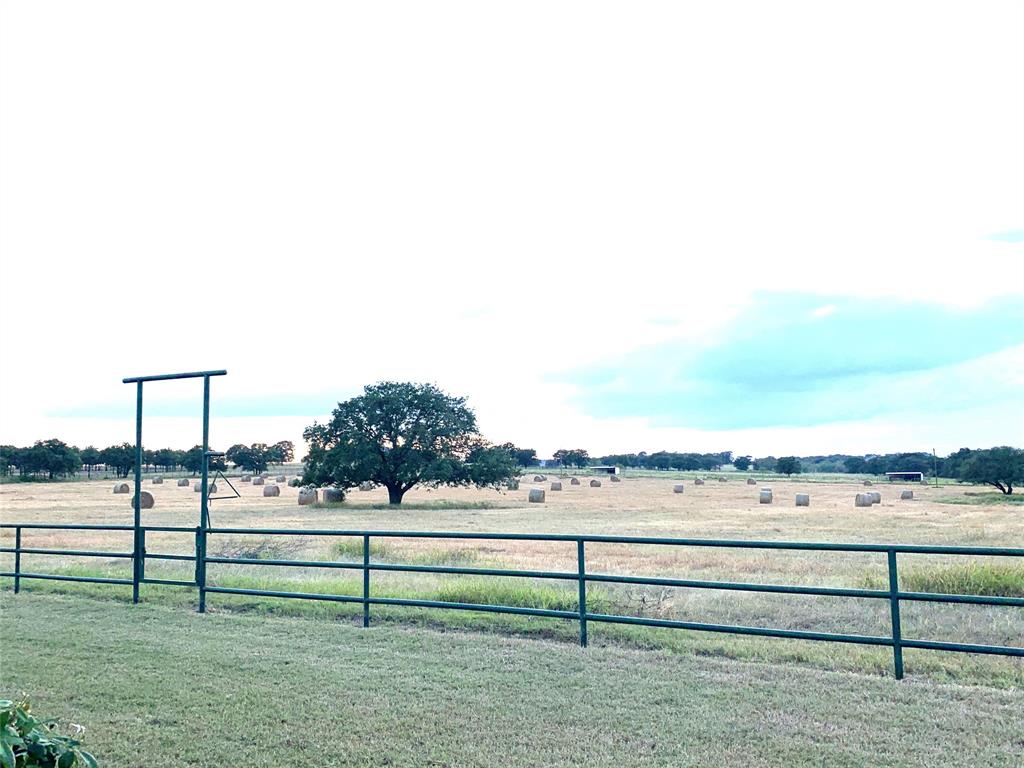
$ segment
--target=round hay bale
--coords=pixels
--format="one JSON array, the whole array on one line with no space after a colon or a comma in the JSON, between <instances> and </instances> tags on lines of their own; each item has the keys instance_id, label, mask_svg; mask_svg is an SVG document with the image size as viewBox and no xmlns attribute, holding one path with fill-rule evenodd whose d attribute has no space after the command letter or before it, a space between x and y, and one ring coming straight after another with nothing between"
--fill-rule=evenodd
<instances>
[{"instance_id":1,"label":"round hay bale","mask_svg":"<svg viewBox=\"0 0 1024 768\"><path fill-rule=\"evenodd\" d=\"M759 504L771 504L773 500L772 490L767 488L763 488L760 492L759 499Z\"/></svg>"},{"instance_id":2,"label":"round hay bale","mask_svg":"<svg viewBox=\"0 0 1024 768\"><path fill-rule=\"evenodd\" d=\"M323 491L323 503L340 503L344 501L344 492L342 489L334 488L325 488Z\"/></svg>"},{"instance_id":3,"label":"round hay bale","mask_svg":"<svg viewBox=\"0 0 1024 768\"><path fill-rule=\"evenodd\" d=\"M210 494L214 494L218 492L218 489L216 483L210 483L208 487L208 493Z\"/></svg>"},{"instance_id":4,"label":"round hay bale","mask_svg":"<svg viewBox=\"0 0 1024 768\"><path fill-rule=\"evenodd\" d=\"M318 503L319 497L317 490L312 488L303 488L299 490L298 499L298 505L308 505Z\"/></svg>"},{"instance_id":5,"label":"round hay bale","mask_svg":"<svg viewBox=\"0 0 1024 768\"><path fill-rule=\"evenodd\" d=\"M157 476L152 478L151 481L152 484L163 484L163 481L164 482L162 477Z\"/></svg>"},{"instance_id":6,"label":"round hay bale","mask_svg":"<svg viewBox=\"0 0 1024 768\"><path fill-rule=\"evenodd\" d=\"M873 485L872 481L868 480L864 480L863 483L864 486L869 487Z\"/></svg>"},{"instance_id":7,"label":"round hay bale","mask_svg":"<svg viewBox=\"0 0 1024 768\"><path fill-rule=\"evenodd\" d=\"M252 477L248 475L244 475L246 476L242 476L241 481L243 483L251 483L252 481Z\"/></svg>"},{"instance_id":8,"label":"round hay bale","mask_svg":"<svg viewBox=\"0 0 1024 768\"><path fill-rule=\"evenodd\" d=\"M364 492L372 491L374 488L374 484L369 481L364 481L358 487L359 491Z\"/></svg>"},{"instance_id":9,"label":"round hay bale","mask_svg":"<svg viewBox=\"0 0 1024 768\"><path fill-rule=\"evenodd\" d=\"M254 486L265 485L265 478L262 476L258 476L252 479L252 483Z\"/></svg>"},{"instance_id":10,"label":"round hay bale","mask_svg":"<svg viewBox=\"0 0 1024 768\"><path fill-rule=\"evenodd\" d=\"M596 479L592 479L589 483L590 487L601 487L601 481Z\"/></svg>"},{"instance_id":11,"label":"round hay bale","mask_svg":"<svg viewBox=\"0 0 1024 768\"><path fill-rule=\"evenodd\" d=\"M118 494L126 494L130 492L130 488L128 483L117 483L113 488L113 493Z\"/></svg>"},{"instance_id":12,"label":"round hay bale","mask_svg":"<svg viewBox=\"0 0 1024 768\"><path fill-rule=\"evenodd\" d=\"M620 483L622 478L616 475L611 475L609 478L612 483Z\"/></svg>"},{"instance_id":13,"label":"round hay bale","mask_svg":"<svg viewBox=\"0 0 1024 768\"><path fill-rule=\"evenodd\" d=\"M154 507L155 501L154 497L151 493L144 491L140 491L140 509L150 509ZM134 499L133 497L131 504L134 508Z\"/></svg>"},{"instance_id":14,"label":"round hay bale","mask_svg":"<svg viewBox=\"0 0 1024 768\"><path fill-rule=\"evenodd\" d=\"M675 484L673 488L673 492L677 494L682 494L685 490L685 486L682 484Z\"/></svg>"},{"instance_id":15,"label":"round hay bale","mask_svg":"<svg viewBox=\"0 0 1024 768\"><path fill-rule=\"evenodd\" d=\"M570 484L573 485L580 485L580 480L576 477L572 477L570 480Z\"/></svg>"},{"instance_id":16,"label":"round hay bale","mask_svg":"<svg viewBox=\"0 0 1024 768\"><path fill-rule=\"evenodd\" d=\"M201 492L202 488L201 486L201 482L197 481L193 484L193 490L198 493Z\"/></svg>"},{"instance_id":17,"label":"round hay bale","mask_svg":"<svg viewBox=\"0 0 1024 768\"><path fill-rule=\"evenodd\" d=\"M271 484L269 485L265 485L263 489L263 497L280 497L280 486Z\"/></svg>"},{"instance_id":18,"label":"round hay bale","mask_svg":"<svg viewBox=\"0 0 1024 768\"><path fill-rule=\"evenodd\" d=\"M809 507L810 503L810 499L809 494L797 493L795 499L795 506L802 507Z\"/></svg>"},{"instance_id":19,"label":"round hay bale","mask_svg":"<svg viewBox=\"0 0 1024 768\"><path fill-rule=\"evenodd\" d=\"M871 498L873 504L877 504L881 503L881 496L880 492L871 492L868 494Z\"/></svg>"},{"instance_id":20,"label":"round hay bale","mask_svg":"<svg viewBox=\"0 0 1024 768\"><path fill-rule=\"evenodd\" d=\"M180 478L177 482L177 486L180 487L187 487L189 484L189 480L186 478Z\"/></svg>"},{"instance_id":21,"label":"round hay bale","mask_svg":"<svg viewBox=\"0 0 1024 768\"><path fill-rule=\"evenodd\" d=\"M562 491L562 483L559 481L553 481L550 486L550 491Z\"/></svg>"},{"instance_id":22,"label":"round hay bale","mask_svg":"<svg viewBox=\"0 0 1024 768\"><path fill-rule=\"evenodd\" d=\"M535 483L536 482L542 482L546 480L546 476L542 475L535 475L533 479Z\"/></svg>"},{"instance_id":23,"label":"round hay bale","mask_svg":"<svg viewBox=\"0 0 1024 768\"><path fill-rule=\"evenodd\" d=\"M903 490L901 493L901 500L914 500L914 492L911 490Z\"/></svg>"},{"instance_id":24,"label":"round hay bale","mask_svg":"<svg viewBox=\"0 0 1024 768\"><path fill-rule=\"evenodd\" d=\"M278 475L276 478L276 482L281 483L282 483L286 482L287 478L285 475Z\"/></svg>"},{"instance_id":25,"label":"round hay bale","mask_svg":"<svg viewBox=\"0 0 1024 768\"><path fill-rule=\"evenodd\" d=\"M545 500L545 490L537 488L534 488L529 491L528 500L531 503L543 503Z\"/></svg>"},{"instance_id":26,"label":"round hay bale","mask_svg":"<svg viewBox=\"0 0 1024 768\"><path fill-rule=\"evenodd\" d=\"M855 499L855 507L871 507L873 502L870 494L858 493Z\"/></svg>"},{"instance_id":27,"label":"round hay bale","mask_svg":"<svg viewBox=\"0 0 1024 768\"><path fill-rule=\"evenodd\" d=\"M718 480L721 484L722 483L728 482L728 479L724 477L719 477Z\"/></svg>"},{"instance_id":28,"label":"round hay bale","mask_svg":"<svg viewBox=\"0 0 1024 768\"><path fill-rule=\"evenodd\" d=\"M694 481L694 485L704 485L705 483L704 479L700 478L696 478Z\"/></svg>"},{"instance_id":29,"label":"round hay bale","mask_svg":"<svg viewBox=\"0 0 1024 768\"><path fill-rule=\"evenodd\" d=\"M509 480L506 484L506 489L511 491L519 489L520 483L519 479Z\"/></svg>"},{"instance_id":30,"label":"round hay bale","mask_svg":"<svg viewBox=\"0 0 1024 768\"><path fill-rule=\"evenodd\" d=\"M263 478L264 480L268 478L269 477L269 473L267 472L262 472L264 473L260 473L259 477Z\"/></svg>"},{"instance_id":31,"label":"round hay bale","mask_svg":"<svg viewBox=\"0 0 1024 768\"><path fill-rule=\"evenodd\" d=\"M756 485L757 483L755 479L753 478L749 478L745 481L747 485Z\"/></svg>"}]
</instances>

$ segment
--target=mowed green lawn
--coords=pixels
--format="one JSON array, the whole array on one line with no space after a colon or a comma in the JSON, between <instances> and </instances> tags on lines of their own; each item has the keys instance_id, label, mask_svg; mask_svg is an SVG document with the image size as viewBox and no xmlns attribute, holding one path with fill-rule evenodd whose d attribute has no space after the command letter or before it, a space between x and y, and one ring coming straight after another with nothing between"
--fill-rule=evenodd
<instances>
[{"instance_id":1,"label":"mowed green lawn","mask_svg":"<svg viewBox=\"0 0 1024 768\"><path fill-rule=\"evenodd\" d=\"M86 744L106 766L538 766L1019 766L1024 764L1024 691L890 678L617 647L581 649L568 643L389 625L365 630L349 623L238 614L200 615L168 606L123 604L67 595L0 594L0 697L28 692L40 713L87 725Z\"/></svg>"}]
</instances>

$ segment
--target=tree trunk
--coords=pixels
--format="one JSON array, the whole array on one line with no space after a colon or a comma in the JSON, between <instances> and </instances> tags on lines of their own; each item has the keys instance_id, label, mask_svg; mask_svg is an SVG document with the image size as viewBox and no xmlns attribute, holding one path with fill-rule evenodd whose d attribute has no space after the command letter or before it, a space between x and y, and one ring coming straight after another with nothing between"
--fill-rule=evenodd
<instances>
[{"instance_id":1,"label":"tree trunk","mask_svg":"<svg viewBox=\"0 0 1024 768\"><path fill-rule=\"evenodd\" d=\"M398 486L387 486L389 497L389 504L396 505L400 505L405 492Z\"/></svg>"}]
</instances>

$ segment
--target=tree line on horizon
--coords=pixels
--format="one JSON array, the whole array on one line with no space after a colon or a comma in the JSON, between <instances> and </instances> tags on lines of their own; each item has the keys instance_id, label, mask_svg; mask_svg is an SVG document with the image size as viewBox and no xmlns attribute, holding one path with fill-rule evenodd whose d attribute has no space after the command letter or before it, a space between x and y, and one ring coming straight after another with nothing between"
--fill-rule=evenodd
<instances>
[{"instance_id":1,"label":"tree line on horizon","mask_svg":"<svg viewBox=\"0 0 1024 768\"><path fill-rule=\"evenodd\" d=\"M980 449L962 448L948 456L938 457L926 452L909 452L882 454L853 455L843 454L777 457L772 455L761 457L735 454L731 451L708 453L666 451L610 454L592 458L585 449L560 449L554 452L553 459L556 465L581 468L598 465L635 469L687 471L718 471L729 465L739 471L754 471L784 474L815 473L835 473L881 475L887 472L920 472L924 475L957 478L964 463ZM541 463L535 450L520 448L510 443L500 446L512 451L521 467L538 467Z\"/></svg>"},{"instance_id":2,"label":"tree line on horizon","mask_svg":"<svg viewBox=\"0 0 1024 768\"><path fill-rule=\"evenodd\" d=\"M58 439L38 440L31 446L0 445L0 476L12 475L12 468L23 478L41 477L56 479L84 473L89 477L101 468L114 472L117 477L126 477L134 471L136 455L135 446L127 442L99 449L91 445L81 449L69 445ZM224 457L210 457L209 468L215 471L227 469L227 461L247 472L263 472L272 464L283 464L294 460L294 443L286 440L272 444L256 443L249 446L237 444L228 449ZM202 446L197 445L187 450L166 448L153 450L143 448L143 472L156 471L173 472L182 470L194 474L201 472L203 455Z\"/></svg>"},{"instance_id":3,"label":"tree line on horizon","mask_svg":"<svg viewBox=\"0 0 1024 768\"><path fill-rule=\"evenodd\" d=\"M382 382L364 387L364 394L339 403L327 423L314 423L302 433L308 445L301 482L311 486L332 486L342 491L369 483L387 488L391 504L400 504L405 493L417 484L426 487L472 485L479 487L515 487L521 470L541 463L535 450L510 443L492 444L481 435L465 397L453 397L433 385L407 382ZM924 452L866 455L756 457L731 452L693 453L663 451L605 455L594 458L583 448L560 448L552 455L555 466L583 468L600 464L642 469L715 471L729 465L739 471L755 470L791 475L805 472L838 472L879 475L888 472L919 472L992 485L1007 495L1024 481L1024 450L1006 446L980 450L964 448L941 459ZM129 442L100 449L90 445L82 450L56 439L38 441L30 447L0 446L0 474L7 475L13 466L23 478L55 478L91 472L101 465L125 478L135 467L135 449ZM294 446L289 440L273 444L232 445L222 457L211 458L210 469L224 470L228 461L246 472L263 472L269 466L294 460ZM195 474L202 469L203 454L200 445L185 451L165 449L143 451L144 468L184 469Z\"/></svg>"}]
</instances>

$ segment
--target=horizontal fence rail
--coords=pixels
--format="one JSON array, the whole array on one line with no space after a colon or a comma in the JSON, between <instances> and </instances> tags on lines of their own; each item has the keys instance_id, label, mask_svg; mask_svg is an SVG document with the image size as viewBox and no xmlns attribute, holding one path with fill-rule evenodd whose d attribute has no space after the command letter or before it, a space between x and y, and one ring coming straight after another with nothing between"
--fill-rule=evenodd
<instances>
[{"instance_id":1,"label":"horizontal fence rail","mask_svg":"<svg viewBox=\"0 0 1024 768\"><path fill-rule=\"evenodd\" d=\"M132 586L136 596L139 584L198 588L200 613L204 611L208 593L361 604L363 625L369 627L372 605L447 609L566 619L579 623L579 644L587 646L589 622L892 647L895 678L903 679L903 648L1024 657L1024 647L1002 646L907 638L901 632L900 607L903 601L1024 608L1024 598L1019 597L902 591L899 587L898 554L1024 558L1024 548L760 541L596 535L364 530L102 525L96 524L3 523L0 528L15 530L15 547L0 547L0 552L14 554L14 570L0 573L0 577L14 578L14 592L19 593L22 579L48 580ZM710 623L590 612L587 607L587 585L593 583L618 584L866 599L888 601L890 610L890 634L877 636ZM611 544L885 554L889 589L867 589L750 583L597 573L586 570L586 544ZM577 582L578 610L572 610L375 596L371 592L372 572L420 573L525 578ZM577 568L573 572L371 562L371 540L382 539L492 540L575 543ZM225 587L207 583L206 568L208 564L316 568L361 571L362 595L347 595ZM216 535L332 537L354 537L362 540L363 557L357 562L208 556L207 539ZM106 531L133 532L138 543L132 552L27 547L22 544L23 532L35 530ZM21 568L22 554L133 560L132 578L110 578L29 572ZM195 554L149 553L145 547L146 533L183 533L195 537ZM194 580L151 578L145 576L145 560L191 562L196 567Z\"/></svg>"}]
</instances>

